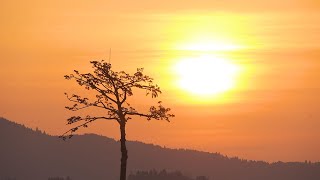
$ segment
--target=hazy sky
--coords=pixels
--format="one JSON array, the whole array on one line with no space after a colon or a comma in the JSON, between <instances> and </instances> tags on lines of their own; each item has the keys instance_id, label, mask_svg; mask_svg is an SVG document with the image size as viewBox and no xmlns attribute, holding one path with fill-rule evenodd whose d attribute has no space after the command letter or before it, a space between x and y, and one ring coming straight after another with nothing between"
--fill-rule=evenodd
<instances>
[{"instance_id":1,"label":"hazy sky","mask_svg":"<svg viewBox=\"0 0 320 180\"><path fill-rule=\"evenodd\" d=\"M154 77L164 92L159 98L172 108L176 116L171 123L154 121L147 121L137 118L128 123L127 131L128 139L163 145L167 147L190 148L246 158L273 161L302 161L307 160L320 161L320 113L319 109L320 99L320 0L271 0L267 1L253 0L239 0L201 1L197 0L159 1L142 0L121 2L117 1L94 0L88 1L81 0L73 1L60 0L50 1L45 0L13 1L5 0L0 2L0 58L0 93L0 116L33 128L38 127L51 134L60 135L67 129L66 118L74 114L64 109L68 103L63 92L85 92L74 83L64 80L63 75L71 73L74 68L85 72L90 71L89 60L108 59L109 48L112 48L111 62L115 70L126 70L131 72L140 67L144 67L146 72ZM199 96L186 92L177 85L177 75L174 68L177 63L185 59L199 57L205 54L215 55L238 66L241 70L235 80L235 86L230 90L213 97ZM115 122L97 122L84 132L92 132L119 139L119 128ZM149 99L138 95L132 102L142 110L146 110L145 104L152 103ZM211 48L205 49L209 43Z\"/></svg>"}]
</instances>

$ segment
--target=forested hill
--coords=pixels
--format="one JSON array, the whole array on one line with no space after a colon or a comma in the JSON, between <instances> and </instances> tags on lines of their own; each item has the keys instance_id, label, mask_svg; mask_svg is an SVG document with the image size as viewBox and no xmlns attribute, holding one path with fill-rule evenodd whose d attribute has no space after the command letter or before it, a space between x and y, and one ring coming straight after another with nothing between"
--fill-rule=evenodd
<instances>
[{"instance_id":1,"label":"forested hill","mask_svg":"<svg viewBox=\"0 0 320 180\"><path fill-rule=\"evenodd\" d=\"M38 130L33 130L18 124L9 121L0 117L0 179L16 178L18 180L45 180L49 177L65 177L69 176L73 180L118 180L120 164L120 147L119 142L109 138L92 134L76 136L69 140L64 141L55 136L48 135ZM178 170L185 174L192 176L196 176L200 175L207 176L212 180L320 180L320 163L287 163L279 162L270 164L262 161L251 161L234 158L229 158L217 153L211 153L180 149L169 149L158 146L136 142L128 141L129 158L128 161L128 175L131 172L155 169L160 170L165 169L169 171L173 171Z\"/></svg>"}]
</instances>

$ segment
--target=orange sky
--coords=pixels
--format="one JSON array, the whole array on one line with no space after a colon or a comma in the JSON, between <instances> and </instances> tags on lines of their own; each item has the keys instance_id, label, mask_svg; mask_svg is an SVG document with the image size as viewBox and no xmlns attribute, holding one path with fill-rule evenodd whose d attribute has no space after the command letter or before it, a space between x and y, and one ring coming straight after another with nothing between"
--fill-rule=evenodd
<instances>
[{"instance_id":1,"label":"orange sky","mask_svg":"<svg viewBox=\"0 0 320 180\"><path fill-rule=\"evenodd\" d=\"M115 69L133 71L138 67L144 67L146 72L154 77L165 93L159 98L174 110L176 117L171 123L133 119L128 125L128 139L154 143L171 147L189 148L222 153L230 156L271 161L302 161L307 160L320 161L320 143L319 139L320 115L319 107L320 101L320 43L320 2L315 0L291 0L275 1L245 0L241 1L223 0L215 2L209 1L150 1L142 0L125 2L96 0L88 1L43 0L17 1L4 0L0 4L0 58L0 82L1 86L0 101L0 115L13 121L25 124L30 127L38 127L51 134L61 134L68 128L65 124L66 118L74 114L64 109L68 103L63 93L79 91L74 83L64 80L63 75L71 73L74 68L86 72L90 70L89 60L107 59L109 48L112 48L112 64ZM199 101L199 97L182 91L176 84L176 74L171 68L182 59L200 56L205 53L222 57L239 66L242 70L238 77L234 88L214 98L206 98L205 102ZM116 122L100 122L91 126L88 131L119 139L118 128ZM212 43L219 47L226 43L239 47L232 50L211 49L206 52L184 48L207 42ZM140 100L134 102L140 108L145 109Z\"/></svg>"}]
</instances>

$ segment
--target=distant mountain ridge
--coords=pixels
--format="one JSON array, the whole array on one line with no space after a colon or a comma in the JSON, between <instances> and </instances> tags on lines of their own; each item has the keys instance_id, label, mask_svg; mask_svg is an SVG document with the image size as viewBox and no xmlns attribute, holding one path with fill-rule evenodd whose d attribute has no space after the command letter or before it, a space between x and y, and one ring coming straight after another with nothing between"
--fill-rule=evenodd
<instances>
[{"instance_id":1,"label":"distant mountain ridge","mask_svg":"<svg viewBox=\"0 0 320 180\"><path fill-rule=\"evenodd\" d=\"M0 117L0 179L16 178L18 180L45 180L49 177L64 176L69 176L74 180L118 180L120 163L120 147L119 142L109 138L92 134L82 135L78 135L67 141L63 141L56 136L50 136L40 131L36 131L26 127L9 121ZM128 173L140 170L162 169L173 170L179 170L185 174L193 176L200 175L208 176L212 180L320 180L320 163L297 163L299 162L287 163L280 162L271 164L261 161L253 161L243 160L236 158L229 158L218 153L211 153L180 149L169 149L149 144L138 142L128 141L128 149L129 153L128 166Z\"/></svg>"}]
</instances>

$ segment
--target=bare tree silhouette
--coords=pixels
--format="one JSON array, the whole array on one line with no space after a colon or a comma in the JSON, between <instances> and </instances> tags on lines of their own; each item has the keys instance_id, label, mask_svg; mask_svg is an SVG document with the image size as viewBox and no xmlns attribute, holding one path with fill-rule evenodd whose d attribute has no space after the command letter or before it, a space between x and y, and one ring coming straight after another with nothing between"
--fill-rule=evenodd
<instances>
[{"instance_id":1,"label":"bare tree silhouette","mask_svg":"<svg viewBox=\"0 0 320 180\"><path fill-rule=\"evenodd\" d=\"M74 70L74 74L67 75L64 77L68 80L74 79L80 86L84 86L88 90L92 90L96 92L95 98L82 97L75 94L69 95L65 93L69 101L74 102L74 106L67 106L67 110L76 111L91 107L100 108L105 110L105 116L92 116L88 115L84 117L78 116L73 116L67 119L67 124L80 123L66 132L60 137L64 139L72 137L74 132L75 132L82 127L87 128L88 124L97 120L114 120L118 122L120 127L121 157L120 176L120 180L126 180L126 171L128 155L126 145L126 130L125 130L127 121L131 119L132 116L137 116L144 117L148 120L154 119L157 120L165 120L169 122L170 117L171 118L175 116L169 113L170 108L165 108L159 101L157 106L151 106L148 112L145 113L138 111L128 103L128 97L133 96L133 89L142 89L146 91L146 95L151 94L151 98L156 98L161 92L159 86L153 84L153 78L143 74L143 68L138 68L136 72L132 75L128 74L123 71L116 72L111 69L111 64L103 61L91 61L93 69L93 73L87 73L83 74L76 70Z\"/></svg>"}]
</instances>

